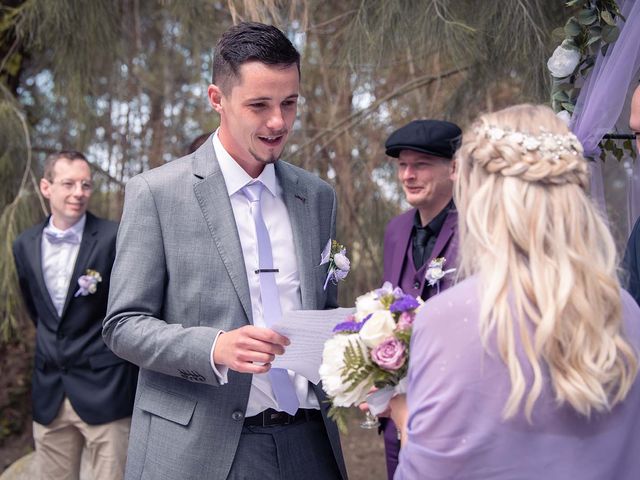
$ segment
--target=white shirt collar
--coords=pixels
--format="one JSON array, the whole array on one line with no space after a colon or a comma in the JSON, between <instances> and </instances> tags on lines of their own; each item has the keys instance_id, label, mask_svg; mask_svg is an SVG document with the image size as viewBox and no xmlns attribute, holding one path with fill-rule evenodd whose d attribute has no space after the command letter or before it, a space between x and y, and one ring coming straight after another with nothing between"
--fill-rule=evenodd
<instances>
[{"instance_id":1,"label":"white shirt collar","mask_svg":"<svg viewBox=\"0 0 640 480\"><path fill-rule=\"evenodd\" d=\"M230 197L242 189L245 185L258 181L262 182L268 191L275 197L277 190L277 182L275 172L274 164L267 164L260 175L254 180L231 156L226 150L219 139L217 129L212 138L213 145L218 162L223 175L228 193Z\"/></svg>"},{"instance_id":2,"label":"white shirt collar","mask_svg":"<svg viewBox=\"0 0 640 480\"><path fill-rule=\"evenodd\" d=\"M58 234L62 234L67 231L71 231L78 235L78 238L82 238L82 236L86 222L86 212L77 222L66 230L62 230L56 227L53 223L53 216L50 216L48 223L48 227L51 232Z\"/></svg>"}]
</instances>

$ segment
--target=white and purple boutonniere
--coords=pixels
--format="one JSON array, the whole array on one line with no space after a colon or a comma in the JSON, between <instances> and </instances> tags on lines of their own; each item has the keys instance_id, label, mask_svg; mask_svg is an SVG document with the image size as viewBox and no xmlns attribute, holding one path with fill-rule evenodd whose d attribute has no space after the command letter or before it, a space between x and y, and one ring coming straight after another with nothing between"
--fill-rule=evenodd
<instances>
[{"instance_id":1,"label":"white and purple boutonniere","mask_svg":"<svg viewBox=\"0 0 640 480\"><path fill-rule=\"evenodd\" d=\"M326 290L328 283L331 281L336 284L340 281L345 279L350 270L350 261L346 255L346 248L334 240L329 239L321 255L321 261L319 265L329 264L327 276L323 288Z\"/></svg>"},{"instance_id":2,"label":"white and purple boutonniere","mask_svg":"<svg viewBox=\"0 0 640 480\"><path fill-rule=\"evenodd\" d=\"M440 280L448 274L455 272L456 270L455 268L444 270L444 267L446 263L446 257L437 257L430 262L426 271L425 278L430 287L437 286L437 293L439 293L439 286Z\"/></svg>"},{"instance_id":3,"label":"white and purple boutonniere","mask_svg":"<svg viewBox=\"0 0 640 480\"><path fill-rule=\"evenodd\" d=\"M78 281L79 288L74 296L76 297L81 296L86 296L95 293L97 290L97 284L103 280L99 272L91 269L86 269L85 275L79 276Z\"/></svg>"}]
</instances>

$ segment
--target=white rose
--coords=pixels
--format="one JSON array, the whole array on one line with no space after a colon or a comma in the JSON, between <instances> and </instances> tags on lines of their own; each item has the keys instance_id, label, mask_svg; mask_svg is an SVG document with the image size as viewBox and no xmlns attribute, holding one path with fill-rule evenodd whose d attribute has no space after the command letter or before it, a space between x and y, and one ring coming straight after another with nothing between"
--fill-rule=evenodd
<instances>
[{"instance_id":1,"label":"white rose","mask_svg":"<svg viewBox=\"0 0 640 480\"><path fill-rule=\"evenodd\" d=\"M348 258L344 254L340 253L336 253L334 256L334 262L337 268L343 271L349 271L350 267L350 262Z\"/></svg>"},{"instance_id":2,"label":"white rose","mask_svg":"<svg viewBox=\"0 0 640 480\"><path fill-rule=\"evenodd\" d=\"M565 110L562 110L556 114L559 119L560 119L568 126L570 122L571 118L571 113Z\"/></svg>"},{"instance_id":3,"label":"white rose","mask_svg":"<svg viewBox=\"0 0 640 480\"><path fill-rule=\"evenodd\" d=\"M555 50L547 62L547 66L552 75L557 78L563 78L572 74L576 68L580 60L580 53L576 50L567 48L561 44Z\"/></svg>"},{"instance_id":4,"label":"white rose","mask_svg":"<svg viewBox=\"0 0 640 480\"><path fill-rule=\"evenodd\" d=\"M431 279L435 280L439 280L443 278L445 274L441 267L435 267L434 268L428 269L428 275Z\"/></svg>"},{"instance_id":5,"label":"white rose","mask_svg":"<svg viewBox=\"0 0 640 480\"><path fill-rule=\"evenodd\" d=\"M371 317L366 322L361 329L359 333L360 337L366 346L373 349L383 341L392 335L395 328L395 322L390 312L385 310L381 310L373 313Z\"/></svg>"},{"instance_id":6,"label":"white rose","mask_svg":"<svg viewBox=\"0 0 640 480\"><path fill-rule=\"evenodd\" d=\"M359 347L363 353L366 363L370 363L368 352L357 334L343 335L339 334L326 341L324 346L322 363L320 367L319 372L321 378L324 391L332 398L332 405L340 407L348 407L360 404L365 400L368 393L373 384L372 378L370 378L356 386L353 390L346 392L352 385L344 382L341 378L345 367L344 362L344 351L350 345Z\"/></svg>"},{"instance_id":7,"label":"white rose","mask_svg":"<svg viewBox=\"0 0 640 480\"><path fill-rule=\"evenodd\" d=\"M366 316L376 311L382 310L383 306L381 302L377 299L377 295L373 292L370 292L366 294L359 296L356 300L356 311L355 316L358 321L362 321Z\"/></svg>"}]
</instances>

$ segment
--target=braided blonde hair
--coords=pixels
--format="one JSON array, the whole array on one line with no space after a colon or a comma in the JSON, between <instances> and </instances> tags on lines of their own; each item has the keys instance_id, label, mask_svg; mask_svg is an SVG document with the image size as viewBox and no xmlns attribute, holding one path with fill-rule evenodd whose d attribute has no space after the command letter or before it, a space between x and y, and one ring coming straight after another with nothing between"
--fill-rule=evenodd
<instances>
[{"instance_id":1,"label":"braided blonde hair","mask_svg":"<svg viewBox=\"0 0 640 480\"><path fill-rule=\"evenodd\" d=\"M607 411L625 398L637 373L637 355L623 334L620 288L616 275L616 250L611 234L587 195L588 168L579 143L549 108L542 106L520 105L482 116L463 138L463 143L456 157L458 172L455 188L456 203L460 213L461 269L464 275L478 273L482 286L480 320L480 332L486 349L492 332L496 334L498 352L510 372L511 390L502 414L507 418L514 417L524 400L524 413L529 420L543 386L542 363L547 365L558 404L568 403L578 412L588 417L592 411ZM533 382L528 387L517 352L518 346L523 350L533 375Z\"/></svg>"}]
</instances>

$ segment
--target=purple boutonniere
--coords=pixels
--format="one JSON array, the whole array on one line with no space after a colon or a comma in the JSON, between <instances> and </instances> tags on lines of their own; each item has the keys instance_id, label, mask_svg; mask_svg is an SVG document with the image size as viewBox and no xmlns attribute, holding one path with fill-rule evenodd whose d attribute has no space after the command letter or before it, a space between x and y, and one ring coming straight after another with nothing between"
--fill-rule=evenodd
<instances>
[{"instance_id":1,"label":"purple boutonniere","mask_svg":"<svg viewBox=\"0 0 640 480\"><path fill-rule=\"evenodd\" d=\"M81 296L86 296L95 293L97 290L97 284L103 280L99 272L91 269L86 269L85 275L79 276L78 281L79 288L74 296L76 297Z\"/></svg>"}]
</instances>

